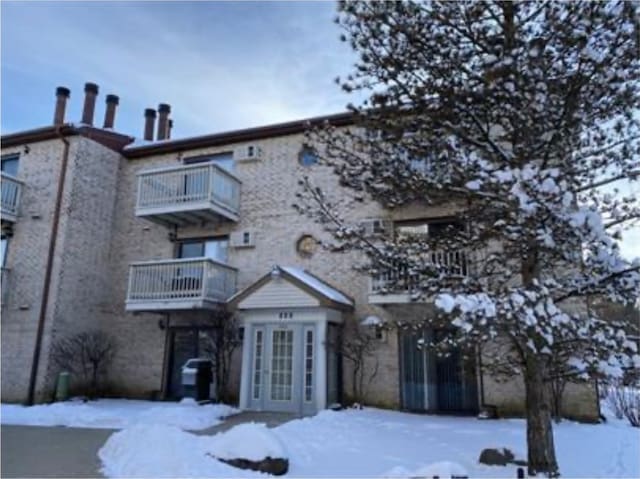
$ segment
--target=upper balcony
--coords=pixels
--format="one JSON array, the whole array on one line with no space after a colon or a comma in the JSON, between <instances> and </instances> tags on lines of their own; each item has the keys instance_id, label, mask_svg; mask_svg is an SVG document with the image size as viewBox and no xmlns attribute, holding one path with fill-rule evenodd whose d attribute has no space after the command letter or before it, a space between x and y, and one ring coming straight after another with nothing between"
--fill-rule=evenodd
<instances>
[{"instance_id":1,"label":"upper balcony","mask_svg":"<svg viewBox=\"0 0 640 479\"><path fill-rule=\"evenodd\" d=\"M240 181L233 175L216 164L206 163L202 164L184 165L143 171L138 174L138 187L135 215L164 225L175 226L198 224L208 221L238 221L240 205Z\"/></svg>"},{"instance_id":2,"label":"upper balcony","mask_svg":"<svg viewBox=\"0 0 640 479\"><path fill-rule=\"evenodd\" d=\"M15 223L17 221L19 205L22 187L22 182L14 177L5 173L1 173L1 217L3 222Z\"/></svg>"},{"instance_id":3,"label":"upper balcony","mask_svg":"<svg viewBox=\"0 0 640 479\"><path fill-rule=\"evenodd\" d=\"M126 306L127 311L167 312L181 310L199 310L216 309L236 292L237 269L223 263L207 258L189 258L131 263L130 267Z\"/></svg>"},{"instance_id":4,"label":"upper balcony","mask_svg":"<svg viewBox=\"0 0 640 479\"><path fill-rule=\"evenodd\" d=\"M387 304L412 303L412 292L416 291L420 281L420 276L413 274L405 267L398 267L391 270L381 272L371 277L369 285L369 295L368 299L370 304ZM432 263L441 267L447 275L463 277L467 276L471 267L469 255L465 251L443 252L436 251L432 253L430 259Z\"/></svg>"}]
</instances>

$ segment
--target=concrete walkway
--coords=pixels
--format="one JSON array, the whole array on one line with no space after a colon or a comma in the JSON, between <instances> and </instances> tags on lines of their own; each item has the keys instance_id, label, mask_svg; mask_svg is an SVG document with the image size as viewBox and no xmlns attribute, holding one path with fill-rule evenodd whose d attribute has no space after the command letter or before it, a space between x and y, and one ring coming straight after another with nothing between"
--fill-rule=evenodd
<instances>
[{"instance_id":1,"label":"concrete walkway","mask_svg":"<svg viewBox=\"0 0 640 479\"><path fill-rule=\"evenodd\" d=\"M102 429L1 425L0 430L0 477L5 478L76 478L103 477L99 471L101 466L97 454L110 435L117 431L109 429ZM193 432L200 435L209 435L224 431L238 424L249 422L266 423L268 427L275 427L297 417L291 414L247 411L230 417L221 424L204 430Z\"/></svg>"},{"instance_id":2,"label":"concrete walkway","mask_svg":"<svg viewBox=\"0 0 640 479\"><path fill-rule=\"evenodd\" d=\"M239 424L254 422L259 423L265 423L270 428L276 427L287 422L300 417L300 416L288 413L264 412L246 411L227 418L223 423L213 427L198 431L191 431L194 433L200 435L210 435L225 431Z\"/></svg>"},{"instance_id":3,"label":"concrete walkway","mask_svg":"<svg viewBox=\"0 0 640 479\"><path fill-rule=\"evenodd\" d=\"M109 429L71 428L59 427L17 426L4 425L0 427L1 450L0 463L0 474L1 478L62 477L76 478L87 477L103 477L99 472L100 464L96 453L114 431Z\"/></svg>"}]
</instances>

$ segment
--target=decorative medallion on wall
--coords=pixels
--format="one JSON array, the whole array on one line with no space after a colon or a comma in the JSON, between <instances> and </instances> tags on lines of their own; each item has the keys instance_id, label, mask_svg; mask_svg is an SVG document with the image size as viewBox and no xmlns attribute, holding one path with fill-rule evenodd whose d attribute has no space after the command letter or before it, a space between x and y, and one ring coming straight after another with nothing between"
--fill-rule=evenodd
<instances>
[{"instance_id":1,"label":"decorative medallion on wall","mask_svg":"<svg viewBox=\"0 0 640 479\"><path fill-rule=\"evenodd\" d=\"M298 240L296 245L296 249L299 255L303 257L308 258L314 254L317 249L318 245L318 241L311 235L302 235Z\"/></svg>"}]
</instances>

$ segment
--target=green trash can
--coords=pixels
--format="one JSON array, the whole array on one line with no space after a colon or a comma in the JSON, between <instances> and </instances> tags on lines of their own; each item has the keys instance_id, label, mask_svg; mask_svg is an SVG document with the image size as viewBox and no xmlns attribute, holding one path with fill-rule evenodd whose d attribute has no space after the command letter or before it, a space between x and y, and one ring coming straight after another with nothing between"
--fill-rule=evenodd
<instances>
[{"instance_id":1,"label":"green trash can","mask_svg":"<svg viewBox=\"0 0 640 479\"><path fill-rule=\"evenodd\" d=\"M68 399L69 391L69 382L70 376L69 372L60 372L57 379L55 398L56 401L65 401Z\"/></svg>"}]
</instances>

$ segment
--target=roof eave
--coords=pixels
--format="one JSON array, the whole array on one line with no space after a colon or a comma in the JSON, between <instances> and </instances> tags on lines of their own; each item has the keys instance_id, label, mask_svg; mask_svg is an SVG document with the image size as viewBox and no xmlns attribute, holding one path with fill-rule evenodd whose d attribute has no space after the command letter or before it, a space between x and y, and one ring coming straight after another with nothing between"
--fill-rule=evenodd
<instances>
[{"instance_id":1,"label":"roof eave","mask_svg":"<svg viewBox=\"0 0 640 479\"><path fill-rule=\"evenodd\" d=\"M178 152L182 151L256 140L301 133L306 131L309 127L319 126L324 123L328 123L333 126L347 126L354 123L354 115L349 112L311 118L290 122L213 134L159 142L147 145L126 148L123 153L126 157L132 159L152 155Z\"/></svg>"}]
</instances>

